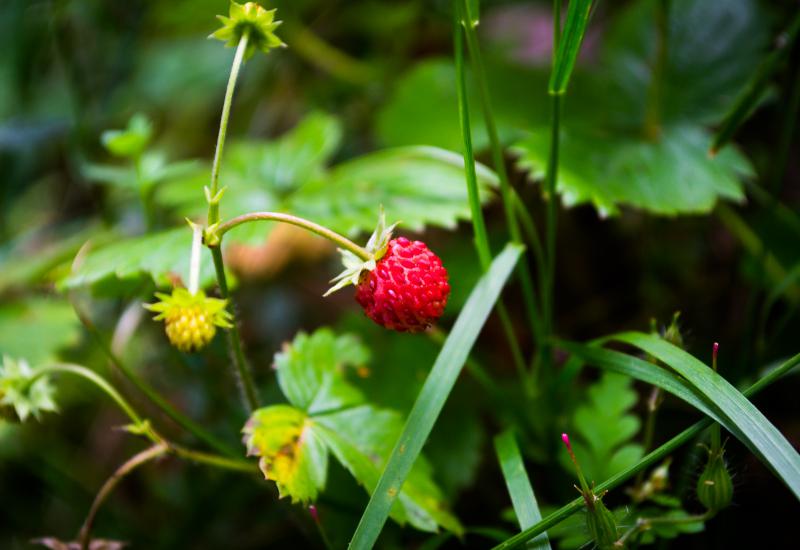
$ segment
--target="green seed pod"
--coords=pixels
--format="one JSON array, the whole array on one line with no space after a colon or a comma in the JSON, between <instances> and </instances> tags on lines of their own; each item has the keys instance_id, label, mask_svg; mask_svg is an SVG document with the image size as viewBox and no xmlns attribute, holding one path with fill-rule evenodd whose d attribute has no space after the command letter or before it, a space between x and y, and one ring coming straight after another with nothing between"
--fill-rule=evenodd
<instances>
[{"instance_id":1,"label":"green seed pod","mask_svg":"<svg viewBox=\"0 0 800 550\"><path fill-rule=\"evenodd\" d=\"M616 544L619 539L615 516L609 511L600 498L592 494L593 502L591 506L587 506L587 516L586 521L588 530L593 539L600 550L610 550L617 548Z\"/></svg>"},{"instance_id":2,"label":"green seed pod","mask_svg":"<svg viewBox=\"0 0 800 550\"><path fill-rule=\"evenodd\" d=\"M733 494L733 485L731 477L726 468L722 449L717 453L710 453L708 462L697 483L697 495L699 500L709 511L716 512L726 507L731 503Z\"/></svg>"}]
</instances>

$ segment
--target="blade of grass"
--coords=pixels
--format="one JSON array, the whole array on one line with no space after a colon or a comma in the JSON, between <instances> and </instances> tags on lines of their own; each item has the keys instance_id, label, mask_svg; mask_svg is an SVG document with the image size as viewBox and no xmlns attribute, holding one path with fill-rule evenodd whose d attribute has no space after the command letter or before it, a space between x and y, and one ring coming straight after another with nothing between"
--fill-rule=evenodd
<instances>
[{"instance_id":1,"label":"blade of grass","mask_svg":"<svg viewBox=\"0 0 800 550\"><path fill-rule=\"evenodd\" d=\"M645 456L633 466L613 476L595 487L595 492L598 493L616 488L650 466L659 462L683 445L696 438L714 422L707 418L694 424ZM561 508L550 514L537 524L495 546L493 550L508 550L519 547L548 529L558 524L583 508L584 502L582 497L578 497ZM800 353L781 364L743 392L748 398L758 393L788 373L800 363Z\"/></svg>"},{"instance_id":2,"label":"blade of grass","mask_svg":"<svg viewBox=\"0 0 800 550\"><path fill-rule=\"evenodd\" d=\"M760 411L734 387L722 377L693 356L657 336L636 332L628 332L613 335L614 340L632 345L654 356L680 374L701 394L717 406L725 417L738 426L745 437L743 442L752 444L756 453L786 484L799 500L800 498L800 456L786 439Z\"/></svg>"},{"instance_id":3,"label":"blade of grass","mask_svg":"<svg viewBox=\"0 0 800 550\"><path fill-rule=\"evenodd\" d=\"M516 441L513 430L509 429L496 436L494 440L495 449L519 525L522 530L527 529L542 519L540 510L528 476L525 469L521 454ZM550 546L547 534L543 533L527 546L531 548L550 550Z\"/></svg>"},{"instance_id":4,"label":"blade of grass","mask_svg":"<svg viewBox=\"0 0 800 550\"><path fill-rule=\"evenodd\" d=\"M563 32L560 37L555 57L555 62L549 84L549 94L558 95L565 93L587 28L592 6L592 0L571 0L569 3Z\"/></svg>"},{"instance_id":5,"label":"blade of grass","mask_svg":"<svg viewBox=\"0 0 800 550\"><path fill-rule=\"evenodd\" d=\"M478 336L497 300L504 285L522 253L520 245L508 244L475 286L444 344L419 394L396 444L352 538L349 548L360 550L372 548L376 541L385 523L392 505L433 427Z\"/></svg>"},{"instance_id":6,"label":"blade of grass","mask_svg":"<svg viewBox=\"0 0 800 550\"><path fill-rule=\"evenodd\" d=\"M791 46L800 31L800 12L798 12L786 32L782 33L781 39L777 41L778 47L766 57L724 118L722 123L715 135L709 150L710 155L715 154L732 139L733 135L755 109L766 91L772 79L791 50Z\"/></svg>"}]
</instances>

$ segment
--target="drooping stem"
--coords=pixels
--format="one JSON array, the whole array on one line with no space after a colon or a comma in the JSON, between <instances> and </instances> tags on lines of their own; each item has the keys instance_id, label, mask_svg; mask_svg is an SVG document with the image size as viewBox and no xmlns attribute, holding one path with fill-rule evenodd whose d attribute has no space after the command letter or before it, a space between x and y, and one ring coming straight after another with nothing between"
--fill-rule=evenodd
<instances>
[{"instance_id":1,"label":"drooping stem","mask_svg":"<svg viewBox=\"0 0 800 550\"><path fill-rule=\"evenodd\" d=\"M706 418L691 426L648 454L632 466L601 483L594 488L594 493L600 493L619 486L643 470L660 461L680 447L696 438L714 422L710 419ZM584 503L583 497L579 497L544 518L538 523L495 546L493 550L506 550L519 547L555 525L559 524L578 511L583 507ZM767 374L742 393L749 398L761 391L788 373L800 363L800 353L783 362L783 363Z\"/></svg>"},{"instance_id":2,"label":"drooping stem","mask_svg":"<svg viewBox=\"0 0 800 550\"><path fill-rule=\"evenodd\" d=\"M114 352L109 344L89 317L82 309L75 298L70 295L70 301L77 316L83 325L94 339L111 364L120 372L159 409L182 428L220 453L234 457L239 456L237 452L177 409L142 378Z\"/></svg>"},{"instance_id":3,"label":"drooping stem","mask_svg":"<svg viewBox=\"0 0 800 550\"><path fill-rule=\"evenodd\" d=\"M364 261L372 260L372 256L367 250L341 235L325 227L305 219L288 214L273 212L254 212L235 217L220 224L213 233L221 239L223 235L232 229L245 223L260 221L273 221L290 224L307 230L334 243L341 248L351 252Z\"/></svg>"},{"instance_id":4,"label":"drooping stem","mask_svg":"<svg viewBox=\"0 0 800 550\"><path fill-rule=\"evenodd\" d=\"M475 77L478 87L482 110L489 137L493 163L500 183L500 191L503 203L507 226L512 240L516 242L523 242L521 231L514 202L515 197L514 192L509 180L504 157L493 112L488 82L479 43L468 0L461 0L461 6L464 16L462 20L463 27ZM526 261L520 261L518 267L523 295L529 318L537 343L541 341L540 320L539 312L533 287L533 282L529 265Z\"/></svg>"},{"instance_id":5,"label":"drooping stem","mask_svg":"<svg viewBox=\"0 0 800 550\"><path fill-rule=\"evenodd\" d=\"M231 328L226 330L226 336L232 362L236 368L236 373L243 399L250 413L259 407L259 401L251 371L249 367L242 348L241 337L237 324L234 322ZM230 293L221 250L220 246L209 247L211 251L221 297L230 300Z\"/></svg>"},{"instance_id":6,"label":"drooping stem","mask_svg":"<svg viewBox=\"0 0 800 550\"><path fill-rule=\"evenodd\" d=\"M97 494L81 529L79 533L78 538L82 550L88 550L90 546L91 534L91 530L97 513L104 502L117 485L131 472L138 467L148 462L164 455L168 452L169 448L165 442L160 442L135 455L119 467L110 478L106 481Z\"/></svg>"},{"instance_id":7,"label":"drooping stem","mask_svg":"<svg viewBox=\"0 0 800 550\"><path fill-rule=\"evenodd\" d=\"M457 79L458 108L460 125L464 147L464 160L468 193L474 236L474 242L482 269L486 271L491 263L491 251L485 221L481 207L477 181L467 98L463 48L463 36L464 30L460 20L458 5L454 5L454 48ZM512 356L515 367L526 390L531 391L530 379L527 375L525 363L512 323L504 304L500 298L497 303L497 310Z\"/></svg>"},{"instance_id":8,"label":"drooping stem","mask_svg":"<svg viewBox=\"0 0 800 550\"><path fill-rule=\"evenodd\" d=\"M226 90L221 117L219 130L212 167L210 190L209 196L216 199L219 188L219 174L226 136L233 96L249 37L249 30L244 30L238 44L232 65ZM219 201L209 200L208 222L209 226L217 222L219 218Z\"/></svg>"},{"instance_id":9,"label":"drooping stem","mask_svg":"<svg viewBox=\"0 0 800 550\"><path fill-rule=\"evenodd\" d=\"M79 365L64 363L49 365L37 369L32 380L48 374L59 373L69 373L83 378L91 382L109 396L131 420L137 426L142 425L143 421L141 417L116 389L102 377L91 370L85 367Z\"/></svg>"}]
</instances>

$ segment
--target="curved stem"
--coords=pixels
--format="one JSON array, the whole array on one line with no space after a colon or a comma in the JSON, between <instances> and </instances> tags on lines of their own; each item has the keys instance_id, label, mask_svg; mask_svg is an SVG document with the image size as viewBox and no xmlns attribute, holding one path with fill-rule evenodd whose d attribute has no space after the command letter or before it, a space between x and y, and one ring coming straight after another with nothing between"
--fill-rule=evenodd
<instances>
[{"instance_id":1,"label":"curved stem","mask_svg":"<svg viewBox=\"0 0 800 550\"><path fill-rule=\"evenodd\" d=\"M76 314L81 322L97 343L101 350L107 357L112 365L117 369L158 408L182 428L220 453L233 457L239 456L237 452L170 404L168 400L161 395L131 368L116 354L89 317L80 307L74 297L70 295L70 301Z\"/></svg>"},{"instance_id":2,"label":"curved stem","mask_svg":"<svg viewBox=\"0 0 800 550\"><path fill-rule=\"evenodd\" d=\"M210 192L210 197L217 199L219 174L229 118L233 96L239 72L247 46L249 37L249 31L245 30L242 35L237 48L231 69L224 100L217 142L212 166ZM209 200L208 225L211 225L217 222L219 218L219 205L218 200Z\"/></svg>"},{"instance_id":3,"label":"curved stem","mask_svg":"<svg viewBox=\"0 0 800 550\"><path fill-rule=\"evenodd\" d=\"M102 377L91 370L83 366L65 363L45 366L37 369L31 381L41 376L53 373L69 373L83 378L93 383L110 397L135 424L140 425L144 422L141 417L116 389Z\"/></svg>"},{"instance_id":4,"label":"curved stem","mask_svg":"<svg viewBox=\"0 0 800 550\"><path fill-rule=\"evenodd\" d=\"M91 530L98 511L106 499L123 478L138 467L165 454L169 451L168 445L162 441L135 455L119 467L109 479L103 485L94 500L78 536L81 550L87 550L90 548Z\"/></svg>"},{"instance_id":5,"label":"curved stem","mask_svg":"<svg viewBox=\"0 0 800 550\"><path fill-rule=\"evenodd\" d=\"M255 474L260 471L256 463L245 460L230 458L194 450L170 443L170 451L177 456L195 463L203 464L229 470Z\"/></svg>"},{"instance_id":6,"label":"curved stem","mask_svg":"<svg viewBox=\"0 0 800 550\"><path fill-rule=\"evenodd\" d=\"M224 234L234 228L245 223L257 221L275 221L300 227L328 240L345 250L351 252L364 261L372 260L372 255L367 250L341 235L325 227L310 221L288 214L273 212L255 212L238 216L220 224L213 233L221 239Z\"/></svg>"},{"instance_id":7,"label":"curved stem","mask_svg":"<svg viewBox=\"0 0 800 550\"><path fill-rule=\"evenodd\" d=\"M243 352L241 338L238 326L235 321L231 327L225 331L232 361L235 367L243 400L250 412L260 407L253 377ZM221 250L220 246L210 247L215 268L220 294L223 299L230 300L230 294Z\"/></svg>"}]
</instances>

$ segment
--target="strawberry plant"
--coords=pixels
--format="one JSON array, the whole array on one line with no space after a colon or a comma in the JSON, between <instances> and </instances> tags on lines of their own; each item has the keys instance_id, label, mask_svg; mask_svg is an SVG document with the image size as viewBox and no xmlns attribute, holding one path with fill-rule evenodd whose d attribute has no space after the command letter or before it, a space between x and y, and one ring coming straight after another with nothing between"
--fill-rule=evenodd
<instances>
[{"instance_id":1,"label":"strawberry plant","mask_svg":"<svg viewBox=\"0 0 800 550\"><path fill-rule=\"evenodd\" d=\"M0 491L0 547L69 549L166 548L586 548L792 546L792 526L774 518L800 500L800 458L795 407L800 259L797 144L800 15L794 2L672 0L516 2L498 1L229 2L201 0L128 4L10 0L1 9L0 156L5 182L0 193Z\"/></svg>"}]
</instances>

